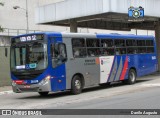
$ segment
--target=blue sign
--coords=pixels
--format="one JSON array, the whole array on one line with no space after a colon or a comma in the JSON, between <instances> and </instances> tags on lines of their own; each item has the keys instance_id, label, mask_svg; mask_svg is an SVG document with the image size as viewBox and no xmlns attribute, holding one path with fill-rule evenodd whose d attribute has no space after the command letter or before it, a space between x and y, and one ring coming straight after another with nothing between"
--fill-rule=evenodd
<instances>
[{"instance_id":1,"label":"blue sign","mask_svg":"<svg viewBox=\"0 0 160 118\"><path fill-rule=\"evenodd\" d=\"M29 64L26 64L25 67L26 69L30 69Z\"/></svg>"},{"instance_id":2,"label":"blue sign","mask_svg":"<svg viewBox=\"0 0 160 118\"><path fill-rule=\"evenodd\" d=\"M33 69L37 67L37 64L35 63L31 63L33 64L26 64L25 67L27 69Z\"/></svg>"},{"instance_id":3,"label":"blue sign","mask_svg":"<svg viewBox=\"0 0 160 118\"><path fill-rule=\"evenodd\" d=\"M31 63L33 64L29 64L29 68L33 69L37 67L37 64L35 63Z\"/></svg>"}]
</instances>

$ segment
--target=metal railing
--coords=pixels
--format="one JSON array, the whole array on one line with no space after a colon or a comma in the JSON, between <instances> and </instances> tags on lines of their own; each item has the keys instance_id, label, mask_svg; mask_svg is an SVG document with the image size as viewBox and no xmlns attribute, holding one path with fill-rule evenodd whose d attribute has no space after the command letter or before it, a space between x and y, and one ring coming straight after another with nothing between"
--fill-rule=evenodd
<instances>
[{"instance_id":1,"label":"metal railing","mask_svg":"<svg viewBox=\"0 0 160 118\"><path fill-rule=\"evenodd\" d=\"M23 34L26 34L27 32L27 30L25 29L13 29L7 28L3 28L3 32L0 32L0 35L7 36L15 36ZM28 33L42 32L43 31L37 30L29 30Z\"/></svg>"}]
</instances>

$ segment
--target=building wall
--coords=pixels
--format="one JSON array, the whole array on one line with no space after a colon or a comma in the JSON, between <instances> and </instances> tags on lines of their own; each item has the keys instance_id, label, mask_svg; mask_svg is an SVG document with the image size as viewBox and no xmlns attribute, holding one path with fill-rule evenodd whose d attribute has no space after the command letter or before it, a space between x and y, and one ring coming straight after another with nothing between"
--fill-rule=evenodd
<instances>
[{"instance_id":1,"label":"building wall","mask_svg":"<svg viewBox=\"0 0 160 118\"><path fill-rule=\"evenodd\" d=\"M6 36L0 36L0 46L10 46L10 37Z\"/></svg>"},{"instance_id":2,"label":"building wall","mask_svg":"<svg viewBox=\"0 0 160 118\"><path fill-rule=\"evenodd\" d=\"M3 86L7 86L11 85L10 72L10 66L9 62L10 58L10 50L9 52L10 48L9 46L4 46L6 47L2 46L0 48L0 87ZM5 56L5 48L7 48L7 52L8 52L7 56Z\"/></svg>"},{"instance_id":3,"label":"building wall","mask_svg":"<svg viewBox=\"0 0 160 118\"><path fill-rule=\"evenodd\" d=\"M20 6L20 7L25 9L26 7L26 0L0 0L0 2L2 2L4 3L4 7L0 6L0 24L3 28L16 29L26 29L27 25L26 24L26 17L25 10L21 9L13 9L13 6ZM67 28L50 26L40 25L35 24L35 8L42 5L47 4L49 4L54 2L63 1L61 0L28 0L28 7L29 25L29 29L32 30L52 31L63 31Z\"/></svg>"}]
</instances>

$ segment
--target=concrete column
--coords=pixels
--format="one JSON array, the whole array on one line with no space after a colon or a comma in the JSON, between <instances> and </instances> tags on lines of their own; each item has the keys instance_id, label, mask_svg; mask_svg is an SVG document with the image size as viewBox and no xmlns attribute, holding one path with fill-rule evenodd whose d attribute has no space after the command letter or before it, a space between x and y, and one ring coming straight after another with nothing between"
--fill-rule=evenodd
<instances>
[{"instance_id":1,"label":"concrete column","mask_svg":"<svg viewBox=\"0 0 160 118\"><path fill-rule=\"evenodd\" d=\"M75 20L71 20L70 23L70 32L75 32L76 33L78 28L77 27L77 21Z\"/></svg>"},{"instance_id":2,"label":"concrete column","mask_svg":"<svg viewBox=\"0 0 160 118\"><path fill-rule=\"evenodd\" d=\"M156 39L157 51L158 67L158 71L160 71L160 22L157 22L155 26L155 35Z\"/></svg>"}]
</instances>

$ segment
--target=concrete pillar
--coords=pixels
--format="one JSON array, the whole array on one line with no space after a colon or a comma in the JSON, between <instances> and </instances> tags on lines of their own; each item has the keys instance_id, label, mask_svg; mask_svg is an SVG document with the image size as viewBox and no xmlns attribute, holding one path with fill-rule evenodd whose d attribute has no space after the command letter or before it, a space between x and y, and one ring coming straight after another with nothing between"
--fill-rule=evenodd
<instances>
[{"instance_id":1,"label":"concrete pillar","mask_svg":"<svg viewBox=\"0 0 160 118\"><path fill-rule=\"evenodd\" d=\"M77 27L77 21L75 20L71 20L70 23L70 32L75 32L76 33L78 28Z\"/></svg>"},{"instance_id":2,"label":"concrete pillar","mask_svg":"<svg viewBox=\"0 0 160 118\"><path fill-rule=\"evenodd\" d=\"M160 71L160 22L157 22L155 26L155 35L156 39L157 51L158 67L158 71Z\"/></svg>"}]
</instances>

